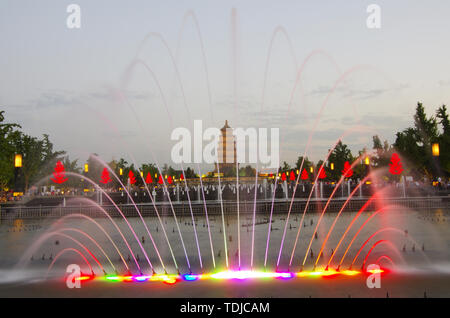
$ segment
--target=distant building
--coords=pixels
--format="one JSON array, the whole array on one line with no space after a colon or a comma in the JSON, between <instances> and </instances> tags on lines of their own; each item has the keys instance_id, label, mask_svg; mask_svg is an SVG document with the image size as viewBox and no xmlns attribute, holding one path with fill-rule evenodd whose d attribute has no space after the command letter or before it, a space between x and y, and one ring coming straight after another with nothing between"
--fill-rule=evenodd
<instances>
[{"instance_id":1,"label":"distant building","mask_svg":"<svg viewBox=\"0 0 450 318\"><path fill-rule=\"evenodd\" d=\"M221 134L219 138L218 151L217 149L218 162L214 172L215 174L219 173L224 176L235 176L236 166L236 144L235 137L233 134L233 129L228 125L228 121L226 120L224 125L221 129Z\"/></svg>"}]
</instances>

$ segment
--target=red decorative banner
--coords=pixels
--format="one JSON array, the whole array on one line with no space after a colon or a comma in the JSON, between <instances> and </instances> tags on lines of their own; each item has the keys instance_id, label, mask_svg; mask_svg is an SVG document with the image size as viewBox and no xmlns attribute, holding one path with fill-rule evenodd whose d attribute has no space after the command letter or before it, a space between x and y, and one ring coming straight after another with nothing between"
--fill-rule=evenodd
<instances>
[{"instance_id":1,"label":"red decorative banner","mask_svg":"<svg viewBox=\"0 0 450 318\"><path fill-rule=\"evenodd\" d=\"M148 172L146 177L145 182L148 184L153 183L153 180L150 174L150 172Z\"/></svg>"},{"instance_id":2,"label":"red decorative banner","mask_svg":"<svg viewBox=\"0 0 450 318\"><path fill-rule=\"evenodd\" d=\"M353 174L353 169L352 171L351 166L349 162L347 160L344 164L344 169L342 170L342 174L343 174L345 178L350 178Z\"/></svg>"},{"instance_id":3,"label":"red decorative banner","mask_svg":"<svg viewBox=\"0 0 450 318\"><path fill-rule=\"evenodd\" d=\"M57 161L56 165L54 169L53 176L55 177L51 178L52 181L58 184L61 184L67 181L68 179L69 178L65 178L65 170L64 166L61 161Z\"/></svg>"},{"instance_id":4,"label":"red decorative banner","mask_svg":"<svg viewBox=\"0 0 450 318\"><path fill-rule=\"evenodd\" d=\"M391 163L389 163L390 168L389 171L391 174L395 175L399 175L401 174L403 170L401 160L398 154L397 153L393 153L391 157Z\"/></svg>"},{"instance_id":5,"label":"red decorative banner","mask_svg":"<svg viewBox=\"0 0 450 318\"><path fill-rule=\"evenodd\" d=\"M319 174L318 178L321 179L325 179L327 177L326 174L324 167L322 167Z\"/></svg>"},{"instance_id":6,"label":"red decorative banner","mask_svg":"<svg viewBox=\"0 0 450 318\"><path fill-rule=\"evenodd\" d=\"M306 170L307 169L303 169L301 173L301 177L300 175L301 180L307 180L309 178L309 174L308 173Z\"/></svg>"},{"instance_id":7,"label":"red decorative banner","mask_svg":"<svg viewBox=\"0 0 450 318\"><path fill-rule=\"evenodd\" d=\"M130 184L134 184L136 183L136 179L133 172L132 171L131 169L128 174L130 182Z\"/></svg>"},{"instance_id":8,"label":"red decorative banner","mask_svg":"<svg viewBox=\"0 0 450 318\"><path fill-rule=\"evenodd\" d=\"M101 178L100 182L104 184L106 184L110 182L111 180L109 172L107 168L105 167L103 170L101 177Z\"/></svg>"}]
</instances>

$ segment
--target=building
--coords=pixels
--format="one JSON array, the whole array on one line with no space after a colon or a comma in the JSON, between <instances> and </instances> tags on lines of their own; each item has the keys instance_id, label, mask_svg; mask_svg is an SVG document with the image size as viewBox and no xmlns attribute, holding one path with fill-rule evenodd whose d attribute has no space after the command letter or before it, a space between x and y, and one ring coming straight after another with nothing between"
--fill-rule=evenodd
<instances>
[{"instance_id":1,"label":"building","mask_svg":"<svg viewBox=\"0 0 450 318\"><path fill-rule=\"evenodd\" d=\"M220 129L221 133L219 140L217 152L218 160L214 173L216 174L220 172L221 176L235 176L236 166L236 142L235 137L233 134L233 129L229 125L227 119L224 126Z\"/></svg>"}]
</instances>

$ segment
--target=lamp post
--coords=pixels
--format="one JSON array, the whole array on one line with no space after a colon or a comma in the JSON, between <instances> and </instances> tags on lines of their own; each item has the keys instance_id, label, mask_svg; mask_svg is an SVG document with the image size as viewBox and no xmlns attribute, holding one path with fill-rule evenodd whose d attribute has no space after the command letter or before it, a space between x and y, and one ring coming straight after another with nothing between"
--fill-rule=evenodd
<instances>
[{"instance_id":1,"label":"lamp post","mask_svg":"<svg viewBox=\"0 0 450 318\"><path fill-rule=\"evenodd\" d=\"M440 181L441 181L439 176L440 174L440 166L439 162L440 150L439 143L433 143L432 146L432 152L433 160L436 171L438 184L439 188L440 186Z\"/></svg>"},{"instance_id":2,"label":"lamp post","mask_svg":"<svg viewBox=\"0 0 450 318\"><path fill-rule=\"evenodd\" d=\"M17 184L20 171L20 168L22 168L22 163L23 159L22 154L15 154L14 161L14 187L13 192L20 192L20 189L19 189Z\"/></svg>"}]
</instances>

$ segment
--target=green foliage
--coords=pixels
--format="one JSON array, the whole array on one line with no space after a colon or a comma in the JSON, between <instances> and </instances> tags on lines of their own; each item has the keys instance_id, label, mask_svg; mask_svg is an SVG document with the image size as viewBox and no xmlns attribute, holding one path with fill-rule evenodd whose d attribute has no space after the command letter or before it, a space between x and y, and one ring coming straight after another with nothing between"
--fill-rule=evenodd
<instances>
[{"instance_id":1,"label":"green foliage","mask_svg":"<svg viewBox=\"0 0 450 318\"><path fill-rule=\"evenodd\" d=\"M450 126L447 112L445 104L437 110L436 117L432 116L428 117L422 103L417 103L416 112L414 116L414 127L409 127L396 134L396 139L394 145L395 149L400 152L402 156L406 157L410 166L410 173L418 178L425 174L430 178L437 175L444 175L448 176L450 172L449 143L449 132ZM433 158L431 150L432 144L438 142L440 145L441 154L439 158ZM439 130L438 124L442 125L442 134Z\"/></svg>"}]
</instances>

